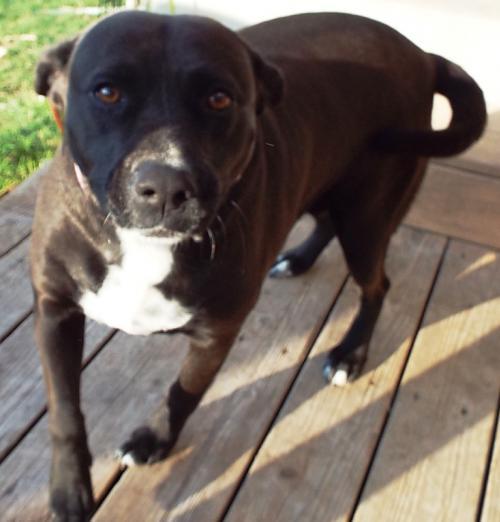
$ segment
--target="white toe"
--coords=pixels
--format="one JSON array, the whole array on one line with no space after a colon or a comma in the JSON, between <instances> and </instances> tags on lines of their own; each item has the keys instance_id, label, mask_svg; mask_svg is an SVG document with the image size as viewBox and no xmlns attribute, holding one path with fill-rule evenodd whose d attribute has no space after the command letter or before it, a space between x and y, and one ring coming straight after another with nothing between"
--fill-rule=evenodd
<instances>
[{"instance_id":1,"label":"white toe","mask_svg":"<svg viewBox=\"0 0 500 522\"><path fill-rule=\"evenodd\" d=\"M348 372L348 366L346 365L340 364L336 370L330 381L332 385L341 387L346 385L348 382L349 373Z\"/></svg>"},{"instance_id":2,"label":"white toe","mask_svg":"<svg viewBox=\"0 0 500 522\"><path fill-rule=\"evenodd\" d=\"M271 276L277 278L284 278L293 276L293 272L292 272L289 260L286 259L281 261L272 267L271 272Z\"/></svg>"},{"instance_id":3,"label":"white toe","mask_svg":"<svg viewBox=\"0 0 500 522\"><path fill-rule=\"evenodd\" d=\"M125 467L133 467L137 466L137 463L131 454L129 453L124 454L120 451L116 453L119 457L121 465Z\"/></svg>"}]
</instances>

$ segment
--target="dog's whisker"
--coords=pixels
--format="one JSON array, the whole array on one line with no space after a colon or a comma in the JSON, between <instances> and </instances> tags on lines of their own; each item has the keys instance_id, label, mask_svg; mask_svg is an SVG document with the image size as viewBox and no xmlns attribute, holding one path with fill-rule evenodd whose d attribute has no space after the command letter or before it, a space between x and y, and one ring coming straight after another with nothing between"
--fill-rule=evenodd
<instances>
[{"instance_id":1,"label":"dog's whisker","mask_svg":"<svg viewBox=\"0 0 500 522\"><path fill-rule=\"evenodd\" d=\"M236 219L236 226L238 230L242 245L243 253L243 258L245 261L247 257L246 254L246 226L248 222L244 213L241 208L236 201L230 199L230 204L235 208L240 219ZM244 267L242 271L245 271Z\"/></svg>"},{"instance_id":2,"label":"dog's whisker","mask_svg":"<svg viewBox=\"0 0 500 522\"><path fill-rule=\"evenodd\" d=\"M248 221L243 211L238 203L234 200L230 200L230 204L237 210L240 216L241 216L244 223L246 226L248 223Z\"/></svg>"},{"instance_id":3,"label":"dog's whisker","mask_svg":"<svg viewBox=\"0 0 500 522\"><path fill-rule=\"evenodd\" d=\"M225 224L223 220L219 214L217 214L216 217L216 219L219 223L223 233L224 238L226 235L226 228Z\"/></svg>"},{"instance_id":4,"label":"dog's whisker","mask_svg":"<svg viewBox=\"0 0 500 522\"><path fill-rule=\"evenodd\" d=\"M215 234L214 236L214 234L210 228L207 228L207 233L210 239L211 246L210 259L212 262L215 256L216 248Z\"/></svg>"},{"instance_id":5,"label":"dog's whisker","mask_svg":"<svg viewBox=\"0 0 500 522\"><path fill-rule=\"evenodd\" d=\"M111 212L108 212L103 221L102 226L104 227L111 216Z\"/></svg>"}]
</instances>

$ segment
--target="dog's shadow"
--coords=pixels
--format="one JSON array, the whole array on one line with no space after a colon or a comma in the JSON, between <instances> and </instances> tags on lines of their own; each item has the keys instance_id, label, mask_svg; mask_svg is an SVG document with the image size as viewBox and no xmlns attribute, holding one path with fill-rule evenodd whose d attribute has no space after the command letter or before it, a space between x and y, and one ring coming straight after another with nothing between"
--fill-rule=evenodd
<instances>
[{"instance_id":1,"label":"dog's shadow","mask_svg":"<svg viewBox=\"0 0 500 522\"><path fill-rule=\"evenodd\" d=\"M341 451L342 462L349 462L350 483L356 491L351 495L333 495L329 514L333 520L349 513L365 479L366 464L377 447L379 433L395 395L420 419L414 424L417 435L397 442L404 447L405 458L398 459L387 469L378 471L377 479L367 484L365 496L373 495L490 415L495 405L491 400L491 390L499 388L495 370L500 362L496 342L500 328L487 329L452 355L398 386L398 379L383 393L368 393L366 389L392 376L387 359L409 348L408 332L389 327L394 311L389 304L381 319L363 376L344 390L325 386L321 376L324 354L322 350L309 357L304 365L299 362L253 380L247 378L243 386L229 386L227 394L207 398L185 427L171 461L157 466L165 466L165 472L158 468L160 478L155 487L155 501L167 515L169 520L219 520L230 508L235 496L245 506L249 506L249 494L266 496L266 485L280 483L287 496L296 498L292 503L312 501L310 487L322 488L325 475L329 483L328 489L345 491L341 484L345 476L334 471ZM451 374L460 376L461 388L467 386L467 394L458 395L449 406L456 409L461 422L444 422L430 437L425 432L435 421L437 414L425 400L439 382L446 381ZM319 430L303 425L303 435L294 433L282 440L283 430L294 429L295 423L286 424L296 413L304 419L303 410L309 406L327 419ZM441 328L444 321L464 312L463 306L456 304L446 311L435 307L432 323L427 323L424 328ZM312 475L317 482L302 491L302 479L310 462L317 462L319 452L325 460L323 472ZM463 286L493 274L487 265L459 275L456 285ZM347 401L354 405L346 417L335 415L337 401ZM471 296L467 309L479 308L488 301L487 297ZM237 381L239 368L230 364L221 377ZM348 316L354 314L356 305L342 307ZM304 329L296 325L290 336L304 334ZM414 445L412 441L426 439L425 444ZM280 435L273 438L271 427L279 431ZM394 280L406 280L406 271ZM257 453L259 457L255 465L247 475ZM260 451L262 442L269 443L264 452ZM359 401L360 395L376 398ZM251 488L238 488L242 482ZM391 263L399 263L395 254ZM318 402L324 405L324 409L318 410ZM343 295L352 290L345 286ZM256 353L253 357L263 357L262 353ZM475 260L471 258L471 267L475 266ZM405 289L401 288L398 293L405 294ZM342 308L340 300L335 307ZM402 250L404 243L395 250Z\"/></svg>"},{"instance_id":2,"label":"dog's shadow","mask_svg":"<svg viewBox=\"0 0 500 522\"><path fill-rule=\"evenodd\" d=\"M284 382L291 382L298 368L288 368L252 382L233 391L230 394L202 405L189 420L174 450L173 463L169 465L168 475L157 486L155 492L155 500L174 520L186 518L192 520L216 520L222 513L235 485L240 479L252 457L256 447L256 443L272 422L277 407L283 400L288 389ZM321 377L321 366L324 356L315 356L307 363L318 367L317 379L311 382L307 394L301 396L301 403L306 402L325 387ZM232 485L227 486L224 477L227 473ZM279 390L278 396L272 391ZM223 486L220 491L219 480ZM256 401L258 395L263 396Z\"/></svg>"},{"instance_id":3,"label":"dog's shadow","mask_svg":"<svg viewBox=\"0 0 500 522\"><path fill-rule=\"evenodd\" d=\"M258 442L266 427L272 423L277 426L319 394L325 394L325 415L329 416L328 409L335 410L336 393L344 393L333 388L326 389L320 377L323 354L310 358L307 363L309 370L316 378L300 384L300 401L296 401L297 395L285 406L284 413L275 420L269 403L271 398L255 401L255 396L264 388L271 396L273 388L282 390L282 379L290 379L289 370L277 372L236 390L229 395L203 405L189 421L174 453L174 462L155 490L155 500L168 516L168 520L219 520L229 509L239 490L239 486L260 446ZM266 485L279 480L287 491L287 496L304 496L303 502L311 501L301 489L301 480L306 471L309 460L320 451L326 460L325 448L330 448L332 459L336 463L335 450L342 451L342 460L351 460L357 491L362 487L365 469L362 461L367 461L377 442L378 432L375 426L366 434L366 419L377 419L381 422L391 402L393 390L357 410L350 416L311 437L299 438L300 442L284 451L270 444L278 457L272 459L267 452L262 462L250 473L253 495L257 491L266 496ZM492 413L488 401L483 400L460 411L464 423L444 423L425 444L409 449L407 456L383 472L380 479L365 491L368 496L374 494L436 451ZM500 329L496 329L476 342L404 384L398 393L413 398L416 408L423 390L431 390L446 367L477 368L479 362L494 365L498 358L495 352L495 342ZM337 495L332 495L336 500L329 513L332 520L350 513L355 493L340 501ZM330 490L338 487L344 478L334 473ZM429 418L421 420L419 430L425 431ZM346 444L341 438L349 433L353 438ZM321 489L323 479L319 473L317 488ZM244 407L250 400L256 403L249 409ZM249 499L243 495L243 504L249 506ZM240 416L237 410L243 406L245 414ZM237 423L243 427L237 430L233 428ZM331 465L325 462L325 469Z\"/></svg>"}]
</instances>

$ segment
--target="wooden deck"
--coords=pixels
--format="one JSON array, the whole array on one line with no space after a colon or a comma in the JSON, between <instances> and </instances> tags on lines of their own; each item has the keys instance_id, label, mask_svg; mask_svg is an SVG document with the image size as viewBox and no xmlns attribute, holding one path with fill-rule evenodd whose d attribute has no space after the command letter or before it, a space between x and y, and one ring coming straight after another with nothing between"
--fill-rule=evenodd
<instances>
[{"instance_id":1,"label":"wooden deck","mask_svg":"<svg viewBox=\"0 0 500 522\"><path fill-rule=\"evenodd\" d=\"M147 418L176 374L185 351L185 338L131 337L88 323L83 381L83 401L94 459L92 473L99 506L95 521L155 521L300 522L344 520L369 521L500 521L500 438L498 424L500 368L500 122L493 116L488 134L474 150L460 158L432 164L417 203L394 239L387 264L392 286L375 333L366 370L360 379L343 389L324 386L320 371L325 352L342 337L356 309L358 290L349 278L338 244L333 242L310 273L290 281L267 281L260 300L218 378L187 425L173 455L165 462L152 467L121 470L111 455L130 430ZM20 522L46 520L49 447L42 375L32 338L32 296L25 263L37 176L0 201L0 272L2 276L0 306L0 520ZM301 236L309 224L303 222L292 234L291 242Z\"/></svg>"}]
</instances>

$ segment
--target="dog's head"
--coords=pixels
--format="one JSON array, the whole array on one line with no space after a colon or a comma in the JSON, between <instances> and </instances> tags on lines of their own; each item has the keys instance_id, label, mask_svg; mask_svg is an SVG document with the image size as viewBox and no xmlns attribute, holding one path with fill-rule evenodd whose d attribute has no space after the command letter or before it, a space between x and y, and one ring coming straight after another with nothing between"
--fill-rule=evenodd
<instances>
[{"instance_id":1,"label":"dog's head","mask_svg":"<svg viewBox=\"0 0 500 522\"><path fill-rule=\"evenodd\" d=\"M280 73L251 50L236 34L213 21L204 18L183 16L172 17L140 12L122 12L102 20L77 39L65 42L49 51L37 66L36 92L49 96L64 115L64 137L75 163L76 171L80 170L103 212L111 214L119 226L142 229L145 234L167 236L174 234L195 235L204 231L251 160L255 145L257 120L266 105L276 103L280 98L283 86Z\"/></svg>"}]
</instances>

